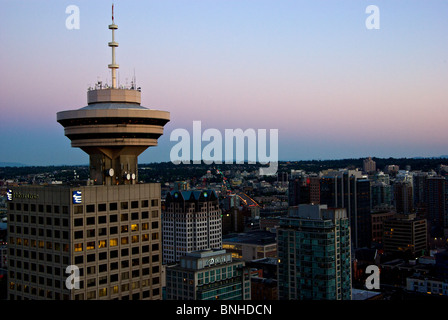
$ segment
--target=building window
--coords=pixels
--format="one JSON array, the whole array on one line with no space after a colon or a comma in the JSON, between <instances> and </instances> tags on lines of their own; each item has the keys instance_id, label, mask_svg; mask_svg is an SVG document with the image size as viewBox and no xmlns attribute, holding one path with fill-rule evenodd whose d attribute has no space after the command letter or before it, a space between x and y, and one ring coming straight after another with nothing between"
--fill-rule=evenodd
<instances>
[{"instance_id":1,"label":"building window","mask_svg":"<svg viewBox=\"0 0 448 320\"><path fill-rule=\"evenodd\" d=\"M118 239L116 238L112 239L110 239L110 247L113 247L118 245Z\"/></svg>"},{"instance_id":2,"label":"building window","mask_svg":"<svg viewBox=\"0 0 448 320\"><path fill-rule=\"evenodd\" d=\"M73 210L74 214L82 214L83 212L83 206L81 205L77 205L79 206L74 206Z\"/></svg>"}]
</instances>

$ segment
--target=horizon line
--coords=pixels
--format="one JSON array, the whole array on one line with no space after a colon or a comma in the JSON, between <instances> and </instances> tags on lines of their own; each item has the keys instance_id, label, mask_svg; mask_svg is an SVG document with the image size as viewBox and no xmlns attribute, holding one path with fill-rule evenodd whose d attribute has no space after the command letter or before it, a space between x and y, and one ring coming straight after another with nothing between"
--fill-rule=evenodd
<instances>
[{"instance_id":1,"label":"horizon line","mask_svg":"<svg viewBox=\"0 0 448 320\"><path fill-rule=\"evenodd\" d=\"M159 164L170 163L176 166L180 164L187 165L236 165L258 165L262 166L267 164L263 164L259 162L253 163L248 163L248 160L246 160L242 163L236 163L235 159L230 163L226 163L224 159L221 163L212 163L208 164L204 163L204 160L201 160L201 163L194 163L195 160L191 159L189 160L191 163L187 164L180 162L179 164L175 164L171 161L162 161L148 162L138 163L138 166L142 165L151 164ZM43 165L31 164L27 164L15 162L0 162L0 168L15 167L58 167L89 166L89 163L83 164L51 164ZM295 162L301 162L324 161L332 161L355 160L362 160L370 157L349 157L347 158L322 158L308 159L282 160L274 161L278 163ZM402 159L421 160L428 159L432 160L443 159L448 159L448 155L443 155L439 156L432 156L424 157L420 156L408 157L380 157L370 156L371 160L377 159L381 159L386 160L391 159L398 160Z\"/></svg>"}]
</instances>

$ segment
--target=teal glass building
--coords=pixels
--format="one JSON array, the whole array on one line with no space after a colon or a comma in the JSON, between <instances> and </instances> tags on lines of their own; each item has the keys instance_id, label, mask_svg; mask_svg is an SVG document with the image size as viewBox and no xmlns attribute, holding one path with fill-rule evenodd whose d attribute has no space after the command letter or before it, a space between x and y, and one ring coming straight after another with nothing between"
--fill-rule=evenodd
<instances>
[{"instance_id":1,"label":"teal glass building","mask_svg":"<svg viewBox=\"0 0 448 320\"><path fill-rule=\"evenodd\" d=\"M335 208L328 209L326 205L303 204L295 207L290 207L288 216L281 219L277 233L278 249L278 270L279 300L351 300L351 263L350 240L350 223L345 209Z\"/></svg>"},{"instance_id":2,"label":"teal glass building","mask_svg":"<svg viewBox=\"0 0 448 320\"><path fill-rule=\"evenodd\" d=\"M250 300L251 295L250 278L249 268L245 267L244 262L238 259L233 259L231 253L223 249L213 249L209 250L202 250L188 253L180 258L180 263L166 267L166 300Z\"/></svg>"}]
</instances>

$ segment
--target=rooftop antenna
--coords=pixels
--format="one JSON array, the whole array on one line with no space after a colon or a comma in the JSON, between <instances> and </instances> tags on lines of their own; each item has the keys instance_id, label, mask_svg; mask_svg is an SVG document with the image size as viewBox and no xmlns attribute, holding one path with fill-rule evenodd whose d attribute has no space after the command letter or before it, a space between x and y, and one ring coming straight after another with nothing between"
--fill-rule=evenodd
<instances>
[{"instance_id":1,"label":"rooftop antenna","mask_svg":"<svg viewBox=\"0 0 448 320\"><path fill-rule=\"evenodd\" d=\"M118 30L118 26L114 23L114 4L112 4L112 23L113 24L109 25L109 29L112 30L112 41L108 43L108 46L112 48L112 63L108 65L112 72L112 87L113 89L117 88L116 69L120 68L119 67L115 60L115 48L118 47L118 43L116 42L115 41L114 33L117 28Z\"/></svg>"},{"instance_id":2,"label":"rooftop antenna","mask_svg":"<svg viewBox=\"0 0 448 320\"><path fill-rule=\"evenodd\" d=\"M134 72L132 84L132 89L136 89L136 78L135 73L135 69L134 67Z\"/></svg>"}]
</instances>

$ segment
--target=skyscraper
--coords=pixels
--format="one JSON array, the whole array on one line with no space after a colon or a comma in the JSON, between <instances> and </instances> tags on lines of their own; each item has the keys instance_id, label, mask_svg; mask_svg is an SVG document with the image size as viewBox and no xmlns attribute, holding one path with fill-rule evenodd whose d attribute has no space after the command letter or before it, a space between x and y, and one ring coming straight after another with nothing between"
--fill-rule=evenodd
<instances>
[{"instance_id":1,"label":"skyscraper","mask_svg":"<svg viewBox=\"0 0 448 320\"><path fill-rule=\"evenodd\" d=\"M170 263L178 262L182 256L190 252L209 249L222 249L222 222L221 211L216 193L212 190L192 190L190 191L172 191L167 194L165 202L165 208L162 219L163 247L163 263Z\"/></svg>"},{"instance_id":2,"label":"skyscraper","mask_svg":"<svg viewBox=\"0 0 448 320\"><path fill-rule=\"evenodd\" d=\"M441 237L445 235L445 229L448 228L448 194L447 181L445 177L439 176L435 176L433 177L428 177L426 180L426 190L427 212L427 217L430 228L430 233L431 237Z\"/></svg>"},{"instance_id":3,"label":"skyscraper","mask_svg":"<svg viewBox=\"0 0 448 320\"><path fill-rule=\"evenodd\" d=\"M408 214L413 212L413 187L411 182L407 181L398 181L393 184L394 196L394 202L397 213L401 213Z\"/></svg>"},{"instance_id":4,"label":"skyscraper","mask_svg":"<svg viewBox=\"0 0 448 320\"><path fill-rule=\"evenodd\" d=\"M318 204L320 201L320 180L318 176L308 176L303 175L301 176L294 176L289 179L288 188L288 206L296 206L300 204L311 204L309 203Z\"/></svg>"},{"instance_id":5,"label":"skyscraper","mask_svg":"<svg viewBox=\"0 0 448 320\"><path fill-rule=\"evenodd\" d=\"M351 300L351 264L350 241L350 225L345 209L330 209L325 205L300 205L290 208L288 217L282 218L277 232L278 242L278 275L279 299L286 300L296 299L303 300Z\"/></svg>"},{"instance_id":6,"label":"skyscraper","mask_svg":"<svg viewBox=\"0 0 448 320\"><path fill-rule=\"evenodd\" d=\"M322 177L320 183L320 203L325 204L333 208L346 208L351 227L352 242L354 247L358 248L370 245L371 237L371 217L370 182L360 171L354 170L343 170L332 172Z\"/></svg>"},{"instance_id":7,"label":"skyscraper","mask_svg":"<svg viewBox=\"0 0 448 320\"><path fill-rule=\"evenodd\" d=\"M163 133L163 127L170 119L168 112L148 109L140 105L141 93L134 83L130 88L119 87L116 80L115 48L119 45L114 39L117 28L112 14L112 24L108 26L112 33L112 42L108 43L112 50L112 63L108 65L112 72L112 85L100 83L87 94L88 105L78 110L63 111L57 114L57 120L65 129L65 134L72 142L72 146L80 148L90 155L90 183L85 186L47 186L19 187L10 189L8 217L10 222L9 247L9 264L10 282L8 298L13 299L161 299L161 265L162 261L160 184L138 184L137 156L149 146L156 146L158 137Z\"/></svg>"},{"instance_id":8,"label":"skyscraper","mask_svg":"<svg viewBox=\"0 0 448 320\"><path fill-rule=\"evenodd\" d=\"M372 209L386 206L390 206L392 202L391 197L391 187L390 185L385 183L385 182L376 181L371 184L371 207Z\"/></svg>"}]
</instances>

